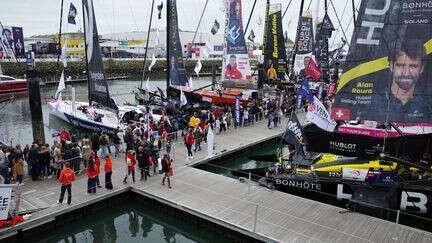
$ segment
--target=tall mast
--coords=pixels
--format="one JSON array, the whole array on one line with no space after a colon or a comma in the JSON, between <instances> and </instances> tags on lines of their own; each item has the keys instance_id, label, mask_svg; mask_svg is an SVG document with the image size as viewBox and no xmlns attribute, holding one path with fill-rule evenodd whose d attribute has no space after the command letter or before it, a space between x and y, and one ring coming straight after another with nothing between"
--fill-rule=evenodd
<instances>
[{"instance_id":1,"label":"tall mast","mask_svg":"<svg viewBox=\"0 0 432 243\"><path fill-rule=\"evenodd\" d=\"M90 77L88 61L88 55L87 51L88 51L87 45L86 28L86 23L85 8L84 4L83 5L82 3L83 13L83 19L84 37L85 57L86 63L86 71L87 77L88 91L91 91L90 90ZM90 92L89 92L88 97L89 101L89 105L91 105L92 101L92 98ZM87 0L86 3L88 4ZM84 0L83 1L83 3L84 3ZM91 1L93 0L89 0ZM88 13L87 14L88 16Z\"/></svg>"},{"instance_id":2,"label":"tall mast","mask_svg":"<svg viewBox=\"0 0 432 243\"><path fill-rule=\"evenodd\" d=\"M251 20L252 15L254 11L257 1L258 0L255 0L253 6L249 17L248 20L246 27L244 31L245 35L246 34ZM267 5L268 3L269 0L267 1Z\"/></svg>"},{"instance_id":3,"label":"tall mast","mask_svg":"<svg viewBox=\"0 0 432 243\"><path fill-rule=\"evenodd\" d=\"M167 0L167 14L166 19L167 23L166 36L166 75L167 73L166 82L166 86L167 92L170 85L170 44L170 36L171 22L170 24L171 18L170 14L171 4L171 0Z\"/></svg>"},{"instance_id":4,"label":"tall mast","mask_svg":"<svg viewBox=\"0 0 432 243\"><path fill-rule=\"evenodd\" d=\"M297 28L297 32L296 35L298 35L300 26L300 23L303 13L304 4L305 0L302 0L301 3L300 9L299 12L299 20ZM294 68L295 58L297 49L296 45L297 45L295 42L294 49L291 62L291 69L293 72Z\"/></svg>"},{"instance_id":5,"label":"tall mast","mask_svg":"<svg viewBox=\"0 0 432 243\"><path fill-rule=\"evenodd\" d=\"M63 12L64 0L61 0L61 7L60 16L59 33L58 40L57 57L57 73L59 70L59 65L61 49L61 43L62 27L62 22Z\"/></svg>"},{"instance_id":6,"label":"tall mast","mask_svg":"<svg viewBox=\"0 0 432 243\"><path fill-rule=\"evenodd\" d=\"M146 47L144 57L144 65L143 76L140 84L140 88L142 88L144 77L145 79L146 69L146 65L147 57L149 42L150 33L152 24L152 21L154 9L154 4L155 0L152 0L151 12L150 17L148 29L147 38Z\"/></svg>"},{"instance_id":7,"label":"tall mast","mask_svg":"<svg viewBox=\"0 0 432 243\"><path fill-rule=\"evenodd\" d=\"M353 18L354 28L355 28L356 17L355 10L356 12L355 2L356 1L352 0L352 10Z\"/></svg>"},{"instance_id":8,"label":"tall mast","mask_svg":"<svg viewBox=\"0 0 432 243\"><path fill-rule=\"evenodd\" d=\"M265 17L264 24L264 30L262 50L264 53L267 37L267 26L268 22L269 10L270 0L267 0L266 3Z\"/></svg>"}]
</instances>

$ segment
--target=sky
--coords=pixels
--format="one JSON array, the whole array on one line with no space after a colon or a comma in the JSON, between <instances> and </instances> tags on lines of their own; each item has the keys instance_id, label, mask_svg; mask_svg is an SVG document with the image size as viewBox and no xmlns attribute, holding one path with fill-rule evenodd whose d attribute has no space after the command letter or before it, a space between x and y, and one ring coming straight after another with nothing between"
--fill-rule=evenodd
<instances>
[{"instance_id":1,"label":"sky","mask_svg":"<svg viewBox=\"0 0 432 243\"><path fill-rule=\"evenodd\" d=\"M61 0L17 0L11 1L1 0L0 9L3 9L0 19L3 25L19 26L24 28L25 37L40 34L58 34L61 4ZM147 31L152 0L93 0L99 34L134 31ZM337 41L330 40L330 48L335 47L343 36L342 29L344 30L349 42L351 37L353 29L351 0L329 0L328 13L337 30L331 37ZM195 31L198 24L200 16L204 8L206 0L177 0L179 21L179 29ZM81 0L64 0L63 14L64 18L63 31L74 31L82 29L82 9ZM209 32L215 19L224 26L224 15L221 10L223 0L208 0L208 5L203 17L199 32ZM293 0L283 20L283 29L288 32L289 39L294 39L297 26L300 4L301 0ZM261 42L263 34L263 24L259 25L259 18L264 18L265 10L265 0L257 0L256 5L246 37L252 28L256 36L255 42ZM304 12L308 11L308 6L311 14L321 19L324 14L324 0L305 0ZM78 8L77 25L75 26L66 23L69 6L71 2ZM251 11L254 0L242 0L243 16L243 23L245 27ZM153 26L161 29L165 29L165 0L162 20L157 20L157 11L155 6L153 18ZM272 4L280 3L283 13L287 7L290 0L271 0ZM341 23L342 28L339 24L330 1L333 2ZM355 0L355 5L359 6L361 0ZM163 0L155 0L156 6Z\"/></svg>"}]
</instances>

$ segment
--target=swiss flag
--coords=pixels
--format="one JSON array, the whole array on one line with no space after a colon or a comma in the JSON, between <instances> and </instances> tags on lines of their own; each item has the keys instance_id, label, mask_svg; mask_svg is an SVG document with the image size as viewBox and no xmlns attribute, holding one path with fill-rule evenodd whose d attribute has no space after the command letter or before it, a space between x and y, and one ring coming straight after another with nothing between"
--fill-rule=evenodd
<instances>
[{"instance_id":1,"label":"swiss flag","mask_svg":"<svg viewBox=\"0 0 432 243\"><path fill-rule=\"evenodd\" d=\"M336 120L349 120L350 118L350 110L345 108L339 108L333 107L331 111L331 118L335 119Z\"/></svg>"},{"instance_id":2,"label":"swiss flag","mask_svg":"<svg viewBox=\"0 0 432 243\"><path fill-rule=\"evenodd\" d=\"M322 70L318 67L312 58L311 58L307 67L306 72L306 77L312 77L315 81L319 79L319 77L323 74Z\"/></svg>"}]
</instances>

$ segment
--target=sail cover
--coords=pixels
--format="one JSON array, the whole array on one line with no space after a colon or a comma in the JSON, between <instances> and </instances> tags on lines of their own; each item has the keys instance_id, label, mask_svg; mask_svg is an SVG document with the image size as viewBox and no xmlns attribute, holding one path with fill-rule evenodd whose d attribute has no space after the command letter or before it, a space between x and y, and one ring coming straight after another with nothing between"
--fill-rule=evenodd
<instances>
[{"instance_id":1,"label":"sail cover","mask_svg":"<svg viewBox=\"0 0 432 243\"><path fill-rule=\"evenodd\" d=\"M277 72L277 77L282 80L287 72L286 51L285 47L285 43L283 33L282 23L281 4L270 4L269 7L269 12L266 31L267 31L265 41L266 39L264 54L264 61L267 69L272 66Z\"/></svg>"},{"instance_id":2,"label":"sail cover","mask_svg":"<svg viewBox=\"0 0 432 243\"><path fill-rule=\"evenodd\" d=\"M176 0L169 0L170 2L168 11L169 17L169 25L168 33L170 42L169 45L169 56L168 58L169 62L170 74L170 85L179 86L186 86L187 80L186 74L185 67L182 54L182 47L179 34L177 9Z\"/></svg>"},{"instance_id":3,"label":"sail cover","mask_svg":"<svg viewBox=\"0 0 432 243\"><path fill-rule=\"evenodd\" d=\"M95 102L101 105L114 110L118 110L118 109L114 101L110 98L108 86L105 73L100 49L99 40L96 22L95 15L93 7L93 0L82 0L83 6L85 37L85 46L87 58L87 69L89 94L89 103Z\"/></svg>"},{"instance_id":4,"label":"sail cover","mask_svg":"<svg viewBox=\"0 0 432 243\"><path fill-rule=\"evenodd\" d=\"M225 0L228 8L226 12L225 35L225 54L223 58L222 75L223 75L222 80L229 81L251 80L251 72L247 48L244 35L243 29L242 16L242 7L241 0Z\"/></svg>"},{"instance_id":5,"label":"sail cover","mask_svg":"<svg viewBox=\"0 0 432 243\"><path fill-rule=\"evenodd\" d=\"M432 28L430 21L432 17L432 5L430 1L426 0L364 0L361 5L355 29L346 61L343 74L338 85L335 101L332 111L332 116L339 120L345 120L358 118L368 120L414 123L421 122L430 123L432 116L431 88L430 81L431 74Z\"/></svg>"},{"instance_id":6,"label":"sail cover","mask_svg":"<svg viewBox=\"0 0 432 243\"><path fill-rule=\"evenodd\" d=\"M313 32L313 23L311 14L306 16L302 16L299 20L297 31L296 41L295 46L295 53L296 53L294 65L294 70L295 72L305 76L305 70L307 66L306 57L311 57L313 50L313 39L314 41Z\"/></svg>"}]
</instances>

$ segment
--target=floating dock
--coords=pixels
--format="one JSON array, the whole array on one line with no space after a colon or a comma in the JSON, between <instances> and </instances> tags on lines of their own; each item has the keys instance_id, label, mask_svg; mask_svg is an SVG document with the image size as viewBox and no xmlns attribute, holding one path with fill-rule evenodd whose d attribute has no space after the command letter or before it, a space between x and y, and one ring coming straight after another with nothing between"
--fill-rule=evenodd
<instances>
[{"instance_id":1,"label":"floating dock","mask_svg":"<svg viewBox=\"0 0 432 243\"><path fill-rule=\"evenodd\" d=\"M65 214L127 192L134 193L159 202L259 241L268 242L413 242L432 242L432 233L357 213L341 213L344 209L285 193L243 183L238 180L204 171L192 166L238 152L246 148L272 139L282 134L287 120L284 119L280 128L268 129L265 121L246 127L231 130L215 137L215 156L207 159L206 144L202 144L204 150L194 156L194 160L187 160L185 147L180 137L174 148L174 175L171 180L172 190L161 184L162 175L153 176L145 182L139 181L139 174L136 183L132 183L130 177L127 184L121 183L127 170L123 159L113 159L113 175L114 191L99 189L96 195L86 195L87 178L84 174L78 176L72 187L74 203L70 206L56 204L60 191L60 184L53 179L34 182L26 180L23 189L20 211L35 211L30 219L11 228L0 230L0 239L21 234L53 221ZM103 186L104 176L101 172L100 179Z\"/></svg>"}]
</instances>

